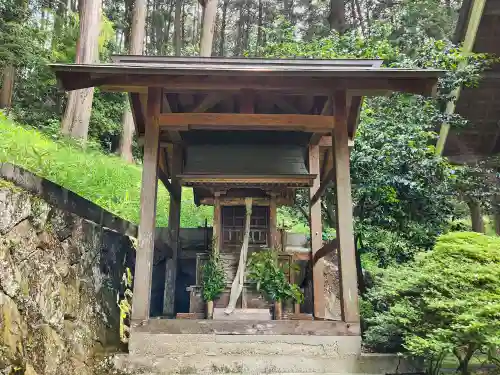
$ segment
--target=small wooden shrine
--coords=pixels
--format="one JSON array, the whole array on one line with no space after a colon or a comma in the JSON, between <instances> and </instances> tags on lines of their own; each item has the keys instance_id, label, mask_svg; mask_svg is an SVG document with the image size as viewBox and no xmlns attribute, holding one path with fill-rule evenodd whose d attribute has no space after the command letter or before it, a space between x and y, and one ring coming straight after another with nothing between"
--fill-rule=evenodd
<instances>
[{"instance_id":1,"label":"small wooden shrine","mask_svg":"<svg viewBox=\"0 0 500 375\"><path fill-rule=\"evenodd\" d=\"M181 186L193 187L196 203L214 205L213 237L215 245L229 264L227 272L230 280L241 246L245 212L245 198L251 197L253 206L250 229L250 252L262 248L280 248L287 262L312 261L312 303L314 320L303 324L287 320L273 328L276 333L310 334L315 331L330 335L360 335L359 316L349 161L349 145L354 139L363 95L386 95L397 91L431 96L442 71L383 68L378 60L275 60L253 59L117 56L113 63L92 65L52 65L58 79L66 91L97 86L103 90L128 92L137 133L144 146L140 220L135 275L132 320L135 325L159 327L174 333L219 332L229 329L226 322L214 321L188 327L186 320L149 321L157 186L160 179L170 192L169 233L173 256L167 271L167 299L172 299L166 315L176 316L173 301L178 256ZM310 189L310 243L306 252L295 252L278 229L276 209L280 205L291 205L298 188ZM330 251L338 251L340 280L341 321L325 321L324 273L322 257ZM322 238L321 197L332 180L336 189L337 241L333 244L324 244ZM190 288L192 313L201 312L198 282ZM258 307L260 302L249 292L244 292L238 306L247 308ZM222 295L220 305L227 305L227 295ZM232 325L231 332L238 332L238 325ZM295 312L301 312L301 306L295 306ZM198 261L200 266L204 256L200 255Z\"/></svg>"}]
</instances>

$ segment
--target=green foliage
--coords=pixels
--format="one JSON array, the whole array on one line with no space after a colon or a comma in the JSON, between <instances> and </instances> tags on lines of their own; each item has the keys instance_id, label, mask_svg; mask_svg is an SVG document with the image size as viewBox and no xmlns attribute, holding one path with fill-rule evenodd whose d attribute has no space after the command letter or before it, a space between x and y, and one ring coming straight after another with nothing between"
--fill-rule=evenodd
<instances>
[{"instance_id":1,"label":"green foliage","mask_svg":"<svg viewBox=\"0 0 500 375\"><path fill-rule=\"evenodd\" d=\"M376 350L407 351L411 354L426 359L431 372L438 369L443 359L451 353L459 360L461 373L468 373L468 362L477 351L487 351L500 346L500 238L486 236L478 233L454 232L440 237L432 251L420 253L416 256L414 261L402 266L391 267L385 270L373 289L368 293L368 299L376 310L372 318L368 319L370 327L366 333L365 342Z\"/></svg>"},{"instance_id":2,"label":"green foliage","mask_svg":"<svg viewBox=\"0 0 500 375\"><path fill-rule=\"evenodd\" d=\"M48 137L32 129L28 129L13 123L0 114L0 162L10 162L62 186L78 194L124 219L135 223L139 222L140 187L142 168L138 165L130 164L116 156L106 155L90 145L83 149L80 145L63 140ZM213 209L207 206L196 207L194 203L192 189L183 189L181 211L181 227L197 227L203 225L206 219L212 221ZM158 190L157 219L157 226L167 226L168 220L169 194L163 185L159 183Z\"/></svg>"},{"instance_id":3,"label":"green foliage","mask_svg":"<svg viewBox=\"0 0 500 375\"><path fill-rule=\"evenodd\" d=\"M132 305L133 293L132 289L133 285L133 278L131 270L127 267L122 277L121 285L124 290L123 296L117 295L117 301L120 311L120 324L119 333L121 342L126 343L128 342L130 330L130 325L126 324L131 320Z\"/></svg>"},{"instance_id":4,"label":"green foliage","mask_svg":"<svg viewBox=\"0 0 500 375\"><path fill-rule=\"evenodd\" d=\"M60 120L64 112L66 97L57 87L55 77L46 64L53 62L74 62L79 31L79 18L77 13L70 12L63 17L55 13L50 13L53 18L52 31L43 32L34 25L30 24L32 18L28 11L23 11L19 16L5 27L18 28L14 30L0 28L0 66L3 58L7 63L13 60L19 68L17 72L12 112L14 117L18 122L32 126L52 135L59 134ZM126 105L125 96L120 93L105 93L95 89L89 128L89 136L92 141L100 144L103 150L111 152L117 150L121 131L122 116ZM101 32L99 38L99 52L101 61L107 61L114 50L114 31L112 22L103 16L101 22ZM2 44L2 38L18 38L14 41L5 40ZM26 20L27 24L20 20L21 15ZM48 40L51 49L45 48ZM15 44L19 44L21 48L16 48ZM2 10L0 6L0 19Z\"/></svg>"},{"instance_id":5,"label":"green foliage","mask_svg":"<svg viewBox=\"0 0 500 375\"><path fill-rule=\"evenodd\" d=\"M333 58L382 58L385 66L405 68L436 68L448 70L439 83L439 95L437 100L424 98L416 95L398 94L365 100L351 156L351 173L356 235L356 240L360 253L373 253L379 260L379 265L384 267L394 262L405 262L411 259L416 252L433 247L436 237L448 230L450 220L455 216L456 200L455 187L456 171L443 157L436 155L434 147L437 137L435 131L444 121L455 127L463 127L467 123L459 115L448 116L442 111L443 103L450 99L454 89L461 85L470 86L477 84L480 74L492 61L489 57L479 54L464 54L458 47L447 41L433 39L423 30L415 30L411 41L419 41L410 45L397 37L403 30L397 28L407 22L404 17L416 17L419 6L405 3L406 8L400 8L394 22L374 24L365 36L353 29L343 34L333 33L329 36L305 42L296 39L294 29L289 23L278 21L274 28L267 30L268 42L262 52L265 56L276 57ZM323 217L328 227L335 228L335 189L328 189L324 197ZM298 213L289 217L308 218L308 194L298 191L295 208Z\"/></svg>"},{"instance_id":6,"label":"green foliage","mask_svg":"<svg viewBox=\"0 0 500 375\"><path fill-rule=\"evenodd\" d=\"M31 11L24 2L16 0L0 0L0 67L11 65L18 67L26 66L29 61L36 60L45 55L43 48L44 33L37 28L33 20Z\"/></svg>"},{"instance_id":7,"label":"green foliage","mask_svg":"<svg viewBox=\"0 0 500 375\"><path fill-rule=\"evenodd\" d=\"M203 271L202 294L204 301L214 301L224 290L226 285L225 274L222 263L221 264L220 255L216 252L212 251L208 260L203 266Z\"/></svg>"},{"instance_id":8,"label":"green foliage","mask_svg":"<svg viewBox=\"0 0 500 375\"><path fill-rule=\"evenodd\" d=\"M248 263L248 281L255 284L256 289L263 292L266 297L271 301L277 301L292 300L302 304L304 298L303 294L297 285L289 283L283 267L280 266L278 260L278 252L270 249L265 249L251 254Z\"/></svg>"},{"instance_id":9,"label":"green foliage","mask_svg":"<svg viewBox=\"0 0 500 375\"><path fill-rule=\"evenodd\" d=\"M498 166L493 165L486 160L482 160L474 164L457 167L457 177L455 185L455 190L458 198L468 203L472 202L481 204L486 211L491 213L500 212L500 174Z\"/></svg>"},{"instance_id":10,"label":"green foliage","mask_svg":"<svg viewBox=\"0 0 500 375\"><path fill-rule=\"evenodd\" d=\"M365 106L355 145L351 155L351 171L353 190L353 199L355 203L356 231L361 251L375 252L380 260L380 264L384 266L394 261L403 262L410 260L415 252L433 247L435 237L445 231L454 208L453 201L450 196L455 178L454 171L445 159L435 154L433 145L436 135L433 130L435 125L436 107L428 100L417 96L395 95L389 98L383 98L372 100Z\"/></svg>"}]
</instances>

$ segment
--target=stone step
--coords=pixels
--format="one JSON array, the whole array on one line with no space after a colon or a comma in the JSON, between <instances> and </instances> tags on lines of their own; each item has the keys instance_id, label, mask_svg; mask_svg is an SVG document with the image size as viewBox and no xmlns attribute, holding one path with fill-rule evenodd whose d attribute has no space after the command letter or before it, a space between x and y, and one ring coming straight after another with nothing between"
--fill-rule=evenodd
<instances>
[{"instance_id":1,"label":"stone step","mask_svg":"<svg viewBox=\"0 0 500 375\"><path fill-rule=\"evenodd\" d=\"M232 320L230 321L238 320L249 320L256 321L260 320L265 321L269 321L272 319L271 314L269 309L247 308L237 308L230 314L225 314L225 308L214 308L213 320Z\"/></svg>"}]
</instances>

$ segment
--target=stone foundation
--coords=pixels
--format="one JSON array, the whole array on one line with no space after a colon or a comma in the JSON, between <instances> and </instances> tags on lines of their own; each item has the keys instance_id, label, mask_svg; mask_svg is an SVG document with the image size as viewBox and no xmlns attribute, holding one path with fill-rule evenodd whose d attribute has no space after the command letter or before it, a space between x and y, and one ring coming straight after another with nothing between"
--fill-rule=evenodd
<instances>
[{"instance_id":1,"label":"stone foundation","mask_svg":"<svg viewBox=\"0 0 500 375\"><path fill-rule=\"evenodd\" d=\"M393 355L360 354L360 344L361 340L359 336L318 336L296 335L229 335L207 334L174 334L132 333L129 355L123 355L115 357L115 366L122 371L141 371L146 374L156 375L179 374L218 374L222 373L247 374L378 374L416 371L410 364Z\"/></svg>"}]
</instances>

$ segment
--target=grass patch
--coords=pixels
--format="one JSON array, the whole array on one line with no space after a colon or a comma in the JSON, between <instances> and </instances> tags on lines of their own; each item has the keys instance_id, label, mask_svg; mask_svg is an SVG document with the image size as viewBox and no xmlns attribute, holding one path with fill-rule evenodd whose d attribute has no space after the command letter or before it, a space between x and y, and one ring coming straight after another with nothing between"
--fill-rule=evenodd
<instances>
[{"instance_id":1,"label":"grass patch","mask_svg":"<svg viewBox=\"0 0 500 375\"><path fill-rule=\"evenodd\" d=\"M117 156L106 154L91 148L84 149L80 146L64 140L51 138L31 128L21 126L12 122L0 112L0 162L8 162L21 167L39 176L43 177L76 193L124 219L137 224L139 220L140 189L142 173L141 165L129 164ZM211 224L213 215L213 208L208 206L195 207L192 188L183 188L182 194L181 227L196 227L204 224L206 218ZM168 223L169 194L160 181L158 191L157 218L157 226L165 227Z\"/></svg>"}]
</instances>

